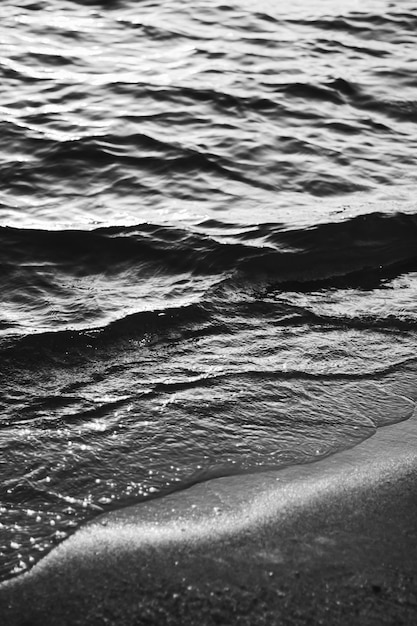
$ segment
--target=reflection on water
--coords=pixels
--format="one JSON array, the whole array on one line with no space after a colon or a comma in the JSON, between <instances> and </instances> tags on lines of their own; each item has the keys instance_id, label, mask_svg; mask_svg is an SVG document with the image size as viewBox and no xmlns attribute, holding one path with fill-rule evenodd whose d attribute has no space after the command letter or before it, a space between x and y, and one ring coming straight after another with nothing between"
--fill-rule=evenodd
<instances>
[{"instance_id":1,"label":"reflection on water","mask_svg":"<svg viewBox=\"0 0 417 626\"><path fill-rule=\"evenodd\" d=\"M217 475L256 471L315 460L370 437L379 426L408 418L413 410L415 363L416 220L414 197L416 155L414 54L417 10L406 0L397 8L384 0L353 2L280 2L239 0L233 4L168 2L14 2L5 0L0 21L2 90L0 105L0 282L2 295L0 352L1 390L0 571L3 579L25 570L84 521L104 510L155 497Z\"/></svg>"}]
</instances>

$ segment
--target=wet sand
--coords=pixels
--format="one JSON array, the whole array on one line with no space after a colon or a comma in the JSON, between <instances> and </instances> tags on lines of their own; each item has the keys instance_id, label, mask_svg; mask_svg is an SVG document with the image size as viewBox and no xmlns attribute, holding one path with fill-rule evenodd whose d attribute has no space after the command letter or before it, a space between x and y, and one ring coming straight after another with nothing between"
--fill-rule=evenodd
<instances>
[{"instance_id":1,"label":"wet sand","mask_svg":"<svg viewBox=\"0 0 417 626\"><path fill-rule=\"evenodd\" d=\"M374 436L354 448L311 464L258 474L215 479L170 496L101 516L56 548L30 572L0 586L0 622L3 626L132 625L293 624L363 625L374 624L417 624L417 419L414 415L409 421L379 429Z\"/></svg>"}]
</instances>

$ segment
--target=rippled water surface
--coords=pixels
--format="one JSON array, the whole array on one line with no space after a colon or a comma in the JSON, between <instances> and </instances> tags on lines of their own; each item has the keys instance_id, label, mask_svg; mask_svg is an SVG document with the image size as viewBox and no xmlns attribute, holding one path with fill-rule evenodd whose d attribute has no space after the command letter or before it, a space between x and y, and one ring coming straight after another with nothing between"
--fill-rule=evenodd
<instances>
[{"instance_id":1,"label":"rippled water surface","mask_svg":"<svg viewBox=\"0 0 417 626\"><path fill-rule=\"evenodd\" d=\"M4 579L25 570L85 521L100 512L167 493L211 477L311 461L362 441L383 425L410 417L416 393L417 249L416 173L417 169L417 7L406 0L304 1L239 0L226 4L205 0L74 2L3 1L0 8L0 379L0 576Z\"/></svg>"}]
</instances>

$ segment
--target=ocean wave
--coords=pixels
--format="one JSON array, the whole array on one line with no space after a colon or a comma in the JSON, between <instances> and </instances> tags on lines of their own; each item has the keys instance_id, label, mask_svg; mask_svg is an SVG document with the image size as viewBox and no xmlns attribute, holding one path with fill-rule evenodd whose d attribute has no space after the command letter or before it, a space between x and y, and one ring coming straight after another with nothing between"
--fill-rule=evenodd
<instances>
[{"instance_id":1,"label":"ocean wave","mask_svg":"<svg viewBox=\"0 0 417 626\"><path fill-rule=\"evenodd\" d=\"M401 267L414 264L417 258L415 246L417 234L417 216L399 213L388 216L381 213L375 213L368 215L358 216L340 223L325 223L309 229L267 233L265 240L269 246L282 247L281 251L266 251L253 260L245 260L244 267L253 271L254 267L273 273L281 282L294 281L302 283L324 280L368 272L374 270L382 275L396 266Z\"/></svg>"},{"instance_id":2,"label":"ocean wave","mask_svg":"<svg viewBox=\"0 0 417 626\"><path fill-rule=\"evenodd\" d=\"M281 224L237 226L235 232L222 236L220 232L215 236L194 232L193 230L147 223L133 226L104 227L89 231L72 230L52 231L0 227L0 262L4 271L20 264L53 263L67 271L91 273L117 271L119 264L133 265L146 261L159 263L168 273L186 269L197 274L223 273L239 271L249 274L265 272L280 282L297 281L301 283L326 280L375 270L381 278L386 272L390 275L395 267L403 268L416 263L417 215L402 213L388 214L376 213L361 215L339 222L330 222L303 229L288 229Z\"/></svg>"},{"instance_id":3,"label":"ocean wave","mask_svg":"<svg viewBox=\"0 0 417 626\"><path fill-rule=\"evenodd\" d=\"M417 13L413 2L363 2L359 11L338 2L253 3L163 2L6 0L0 25L1 49L0 163L2 182L0 205L0 292L1 447L4 460L0 578L17 574L97 511L154 497L210 477L310 461L361 441L386 423L409 418L415 396L417 300L417 216L415 208L416 131L415 56Z\"/></svg>"},{"instance_id":4,"label":"ocean wave","mask_svg":"<svg viewBox=\"0 0 417 626\"><path fill-rule=\"evenodd\" d=\"M103 326L91 326L79 329L69 329L50 331L39 331L24 334L16 332L8 333L1 343L0 350L2 357L2 368L6 362L25 363L25 367L42 359L50 360L57 358L60 363L79 358L89 359L94 351L98 349L104 351L108 345L110 351L116 343L118 350L123 349L123 339L145 339L146 343L152 342L155 338L159 341L172 339L176 336L184 336L184 327L197 336L198 328L206 330L209 314L202 305L189 305L182 307L165 308L161 310L142 311L125 316L119 310L119 319L110 322ZM216 332L217 328L213 325L212 332Z\"/></svg>"},{"instance_id":5,"label":"ocean wave","mask_svg":"<svg viewBox=\"0 0 417 626\"><path fill-rule=\"evenodd\" d=\"M128 341L163 342L232 334L240 327L250 334L264 327L333 330L410 334L414 332L417 313L411 305L414 295L412 270L417 271L417 215L395 213L388 215L373 213L304 229L290 229L278 224L242 226L207 221L204 228L216 232L210 236L185 229L149 224L100 228L90 231L49 231L0 228L2 280L5 301L11 300L9 315L2 323L2 356L8 361L31 363L35 359L89 359L93 351L120 350ZM33 316L37 324L18 326L22 315ZM78 305L74 295L81 280L83 298ZM20 294L23 284L28 292L23 300ZM45 267L52 271L53 281L43 271ZM87 285L95 274L103 278ZM394 296L401 285L403 299ZM64 289L62 276L71 276ZM86 294L92 294L91 304L86 304ZM24 314L19 311L22 305L29 311ZM148 299L151 288L155 295Z\"/></svg>"},{"instance_id":6,"label":"ocean wave","mask_svg":"<svg viewBox=\"0 0 417 626\"><path fill-rule=\"evenodd\" d=\"M409 2L407 8L405 5L404 10L393 9L386 10L382 13L375 13L363 11L349 11L348 15L343 16L339 14L320 17L312 17L308 19L296 19L297 24L303 23L308 26L323 30L330 30L338 32L343 31L350 36L355 35L353 36L368 40L387 42L397 42L399 29L402 33L409 32L414 35L417 24L417 17L415 13L415 7ZM291 22L296 20L288 20Z\"/></svg>"}]
</instances>

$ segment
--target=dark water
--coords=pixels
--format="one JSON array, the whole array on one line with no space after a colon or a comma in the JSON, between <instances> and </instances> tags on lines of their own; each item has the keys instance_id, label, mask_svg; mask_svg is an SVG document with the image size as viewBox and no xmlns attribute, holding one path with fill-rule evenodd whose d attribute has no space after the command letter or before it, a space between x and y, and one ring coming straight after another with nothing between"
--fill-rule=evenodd
<instances>
[{"instance_id":1,"label":"dark water","mask_svg":"<svg viewBox=\"0 0 417 626\"><path fill-rule=\"evenodd\" d=\"M311 461L371 437L377 427L410 417L416 392L417 246L416 172L417 168L417 9L414 2L378 0L273 2L269 0L129 2L4 1L0 8L0 279L1 283L0 338L0 572L3 579L23 571L86 520L101 511L160 495L211 477Z\"/></svg>"}]
</instances>

